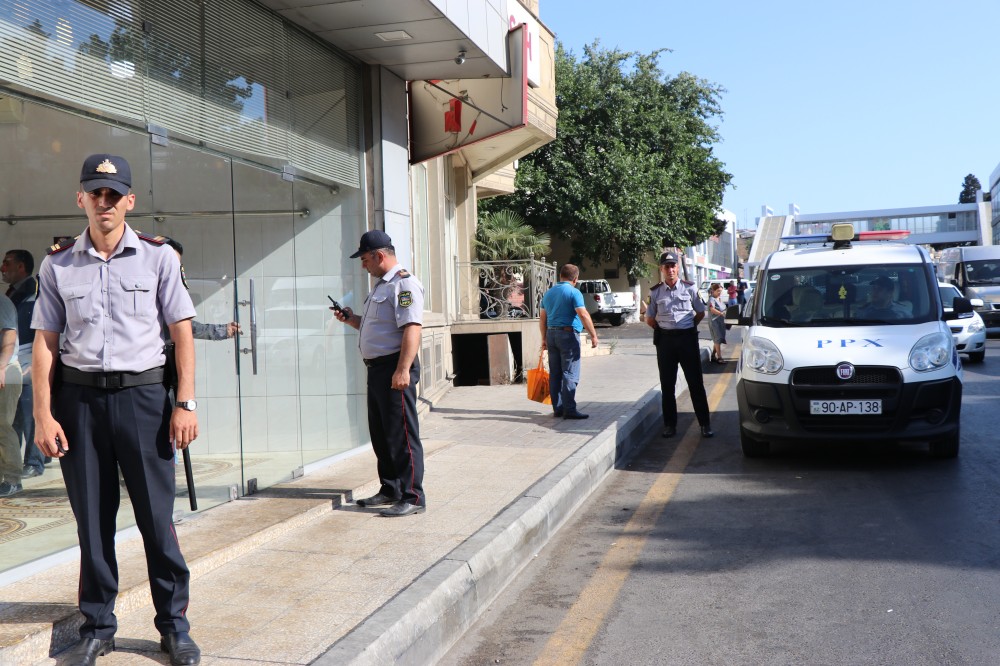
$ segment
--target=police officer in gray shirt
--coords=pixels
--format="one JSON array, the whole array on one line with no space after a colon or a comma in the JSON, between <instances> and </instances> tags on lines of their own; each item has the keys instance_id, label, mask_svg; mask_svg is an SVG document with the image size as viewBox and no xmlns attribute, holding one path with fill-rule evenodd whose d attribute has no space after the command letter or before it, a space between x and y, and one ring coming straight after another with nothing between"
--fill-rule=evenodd
<instances>
[{"instance_id":1,"label":"police officer in gray shirt","mask_svg":"<svg viewBox=\"0 0 1000 666\"><path fill-rule=\"evenodd\" d=\"M701 435L706 438L714 436L710 423L710 415L702 374L700 346L698 341L697 326L705 315L706 305L699 299L695 283L679 280L678 259L674 252L664 252L659 259L662 281L651 290L650 303L645 313L647 324L654 329L654 342L657 352L657 361L660 379L664 428L662 436L668 438L676 435L677 415L675 388L678 364L683 369L693 407L701 429Z\"/></svg>"},{"instance_id":2,"label":"police officer in gray shirt","mask_svg":"<svg viewBox=\"0 0 1000 666\"><path fill-rule=\"evenodd\" d=\"M82 169L76 204L87 213L88 226L78 238L52 247L39 269L39 292L31 324L36 333L33 349L35 443L47 455L59 459L70 503L77 522L81 554L79 607L84 617L79 640L66 655L68 664L94 664L97 657L113 651L117 622L114 611L119 578L115 553L116 517L120 501L119 469L127 487L144 545L161 651L168 652L172 664L198 664L201 652L188 633L189 574L172 525L175 484L175 449L185 449L198 435L194 386L194 348L190 321L196 312L182 281L176 253L152 237L138 236L125 222L126 213L135 207L130 168L125 158L104 154L87 157ZM164 324L175 342L178 383L176 404L171 404L164 381Z\"/></svg>"},{"instance_id":3,"label":"police officer in gray shirt","mask_svg":"<svg viewBox=\"0 0 1000 666\"><path fill-rule=\"evenodd\" d=\"M364 269L378 279L365 301L361 315L354 314L350 308L332 308L338 320L360 331L359 348L368 370L368 419L373 448L376 454L381 485L377 494L357 500L359 507L393 505L379 513L389 517L406 516L426 511L426 500L422 486L424 467L416 407L416 390L420 369L417 353L420 348L424 297L422 284L398 264L390 237L380 229L363 233L359 249L350 257L361 258Z\"/></svg>"}]
</instances>

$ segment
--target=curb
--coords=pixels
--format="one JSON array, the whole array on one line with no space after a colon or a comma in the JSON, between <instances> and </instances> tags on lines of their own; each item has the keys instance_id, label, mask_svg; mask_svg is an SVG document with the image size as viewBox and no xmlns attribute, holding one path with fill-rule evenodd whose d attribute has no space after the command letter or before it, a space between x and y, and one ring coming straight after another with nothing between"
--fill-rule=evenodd
<instances>
[{"instance_id":1,"label":"curb","mask_svg":"<svg viewBox=\"0 0 1000 666\"><path fill-rule=\"evenodd\" d=\"M323 666L347 664L354 666L392 664L423 666L441 658L554 534L603 481L612 469L623 466L642 449L647 435L658 427L661 419L660 391L658 387L649 390L633 407L571 455L501 513L317 658L312 664ZM678 381L678 393L687 387Z\"/></svg>"}]
</instances>

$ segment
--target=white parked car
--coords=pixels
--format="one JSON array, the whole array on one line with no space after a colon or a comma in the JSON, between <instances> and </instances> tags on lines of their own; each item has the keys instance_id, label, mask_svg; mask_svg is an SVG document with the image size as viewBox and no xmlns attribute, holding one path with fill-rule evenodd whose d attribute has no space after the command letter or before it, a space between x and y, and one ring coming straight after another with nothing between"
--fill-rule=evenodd
<instances>
[{"instance_id":1,"label":"white parked car","mask_svg":"<svg viewBox=\"0 0 1000 666\"><path fill-rule=\"evenodd\" d=\"M953 334L957 350L961 353L967 354L970 362L979 364L985 360L986 348L986 327L979 313L974 311L947 322ZM945 312L951 312L954 299L964 297L959 289L950 283L939 282L939 288ZM982 299L973 298L971 302L974 308L982 308Z\"/></svg>"}]
</instances>

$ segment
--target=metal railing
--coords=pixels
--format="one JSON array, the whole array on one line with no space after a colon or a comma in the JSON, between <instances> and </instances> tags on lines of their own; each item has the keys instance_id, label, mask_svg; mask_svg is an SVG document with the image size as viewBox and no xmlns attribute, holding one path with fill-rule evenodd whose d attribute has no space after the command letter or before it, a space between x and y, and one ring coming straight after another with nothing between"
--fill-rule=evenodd
<instances>
[{"instance_id":1,"label":"metal railing","mask_svg":"<svg viewBox=\"0 0 1000 666\"><path fill-rule=\"evenodd\" d=\"M533 319L539 317L540 302L544 293L556 283L556 264L537 260L532 257L520 260L457 262L456 266L460 285L459 291L460 297L459 310L461 319L503 320L508 319Z\"/></svg>"}]
</instances>

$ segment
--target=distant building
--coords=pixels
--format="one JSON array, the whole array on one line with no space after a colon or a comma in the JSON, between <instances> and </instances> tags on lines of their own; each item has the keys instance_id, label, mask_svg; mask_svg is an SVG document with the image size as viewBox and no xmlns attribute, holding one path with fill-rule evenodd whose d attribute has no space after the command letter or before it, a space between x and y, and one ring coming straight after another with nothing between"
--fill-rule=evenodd
<instances>
[{"instance_id":1,"label":"distant building","mask_svg":"<svg viewBox=\"0 0 1000 666\"><path fill-rule=\"evenodd\" d=\"M1000 163L990 176L990 200L989 204L991 207L991 231L992 243L995 245L1000 245Z\"/></svg>"}]
</instances>

